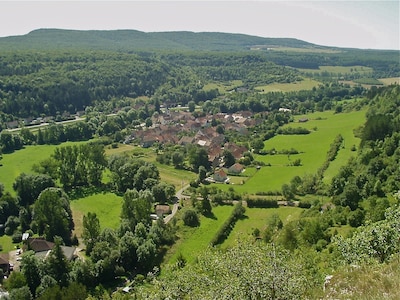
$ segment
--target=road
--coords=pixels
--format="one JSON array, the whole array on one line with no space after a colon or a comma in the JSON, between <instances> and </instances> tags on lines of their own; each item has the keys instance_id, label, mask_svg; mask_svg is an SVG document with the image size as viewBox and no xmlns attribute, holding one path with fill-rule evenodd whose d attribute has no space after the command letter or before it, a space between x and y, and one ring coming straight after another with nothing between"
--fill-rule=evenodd
<instances>
[{"instance_id":1,"label":"road","mask_svg":"<svg viewBox=\"0 0 400 300\"><path fill-rule=\"evenodd\" d=\"M187 185L177 191L175 197L176 195L177 200L175 204L173 206L172 212L168 216L164 217L164 221L166 224L173 218L177 211L178 211L181 199L185 198L186 197L182 195L184 190L188 188L191 185Z\"/></svg>"}]
</instances>

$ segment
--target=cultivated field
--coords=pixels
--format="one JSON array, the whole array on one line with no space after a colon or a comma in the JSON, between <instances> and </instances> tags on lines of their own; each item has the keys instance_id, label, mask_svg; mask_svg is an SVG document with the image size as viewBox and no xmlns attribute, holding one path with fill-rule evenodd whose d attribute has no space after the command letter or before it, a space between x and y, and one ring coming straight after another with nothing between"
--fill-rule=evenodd
<instances>
[{"instance_id":1,"label":"cultivated field","mask_svg":"<svg viewBox=\"0 0 400 300\"><path fill-rule=\"evenodd\" d=\"M400 84L400 77L393 77L389 78L381 78L378 80L384 84L384 85L399 84Z\"/></svg>"},{"instance_id":2,"label":"cultivated field","mask_svg":"<svg viewBox=\"0 0 400 300\"><path fill-rule=\"evenodd\" d=\"M274 92L288 92L304 90L310 90L314 87L316 87L321 84L321 83L315 80L308 78L304 78L303 80L299 82L287 83L275 83L263 86L259 86L255 87L256 91L258 91L263 94L263 93Z\"/></svg>"}]
</instances>

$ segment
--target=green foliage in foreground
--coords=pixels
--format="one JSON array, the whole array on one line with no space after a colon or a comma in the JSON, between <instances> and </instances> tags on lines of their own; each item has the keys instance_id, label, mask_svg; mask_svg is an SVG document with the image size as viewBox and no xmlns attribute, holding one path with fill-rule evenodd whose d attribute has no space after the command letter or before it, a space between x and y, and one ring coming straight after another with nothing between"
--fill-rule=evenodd
<instances>
[{"instance_id":1,"label":"green foliage in foreground","mask_svg":"<svg viewBox=\"0 0 400 300\"><path fill-rule=\"evenodd\" d=\"M273 246L247 240L242 240L226 251L221 251L210 248L200 255L196 264L186 266L180 269L176 267L169 271L163 279L154 279L152 290L140 289L136 292L137 299L268 299L303 299L307 288L313 285L302 270L301 258L292 256L286 251Z\"/></svg>"}]
</instances>

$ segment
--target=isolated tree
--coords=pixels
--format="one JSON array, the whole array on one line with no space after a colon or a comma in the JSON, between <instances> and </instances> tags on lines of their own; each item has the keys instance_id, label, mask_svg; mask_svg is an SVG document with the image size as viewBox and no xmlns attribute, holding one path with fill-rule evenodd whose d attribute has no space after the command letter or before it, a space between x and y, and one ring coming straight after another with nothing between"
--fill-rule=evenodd
<instances>
[{"instance_id":1,"label":"isolated tree","mask_svg":"<svg viewBox=\"0 0 400 300\"><path fill-rule=\"evenodd\" d=\"M175 151L172 155L172 163L176 169L181 168L183 168L182 167L184 160L184 156L181 152L177 151Z\"/></svg>"},{"instance_id":2,"label":"isolated tree","mask_svg":"<svg viewBox=\"0 0 400 300\"><path fill-rule=\"evenodd\" d=\"M203 182L206 179L207 175L207 171L205 167L204 166L200 166L199 168L198 175L199 182Z\"/></svg>"},{"instance_id":3,"label":"isolated tree","mask_svg":"<svg viewBox=\"0 0 400 300\"><path fill-rule=\"evenodd\" d=\"M224 150L223 155L224 162L224 166L228 168L232 166L234 163L235 165L235 158L232 153L228 150Z\"/></svg>"},{"instance_id":4,"label":"isolated tree","mask_svg":"<svg viewBox=\"0 0 400 300\"><path fill-rule=\"evenodd\" d=\"M194 101L190 101L189 100L188 105L189 112L194 112L195 110L195 108L196 106Z\"/></svg>"},{"instance_id":5,"label":"isolated tree","mask_svg":"<svg viewBox=\"0 0 400 300\"><path fill-rule=\"evenodd\" d=\"M182 219L185 225L193 227L199 226L200 223L199 218L197 214L194 210L190 210L190 209L185 211L182 217Z\"/></svg>"}]
</instances>

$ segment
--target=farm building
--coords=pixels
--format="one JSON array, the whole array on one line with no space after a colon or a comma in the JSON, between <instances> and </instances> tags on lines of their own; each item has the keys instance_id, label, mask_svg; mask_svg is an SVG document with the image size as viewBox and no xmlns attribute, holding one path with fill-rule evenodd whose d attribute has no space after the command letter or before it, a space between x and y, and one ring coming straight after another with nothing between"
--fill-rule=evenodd
<instances>
[{"instance_id":1,"label":"farm building","mask_svg":"<svg viewBox=\"0 0 400 300\"><path fill-rule=\"evenodd\" d=\"M229 166L228 172L232 174L239 174L244 171L244 166L238 163L235 163L235 164L230 167Z\"/></svg>"},{"instance_id":2,"label":"farm building","mask_svg":"<svg viewBox=\"0 0 400 300\"><path fill-rule=\"evenodd\" d=\"M220 169L216 171L215 172L213 176L213 179L217 182L225 182L228 178L226 172L222 169Z\"/></svg>"}]
</instances>

